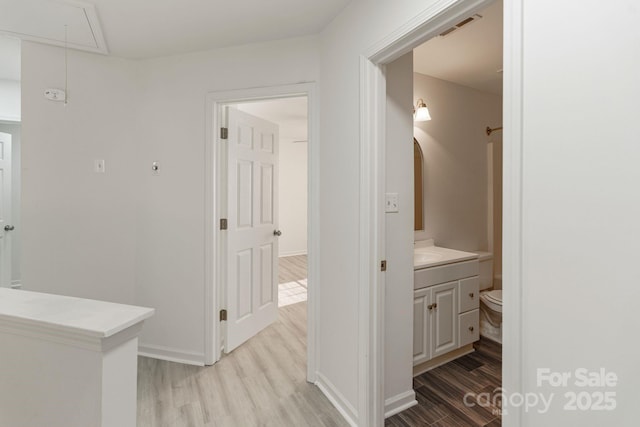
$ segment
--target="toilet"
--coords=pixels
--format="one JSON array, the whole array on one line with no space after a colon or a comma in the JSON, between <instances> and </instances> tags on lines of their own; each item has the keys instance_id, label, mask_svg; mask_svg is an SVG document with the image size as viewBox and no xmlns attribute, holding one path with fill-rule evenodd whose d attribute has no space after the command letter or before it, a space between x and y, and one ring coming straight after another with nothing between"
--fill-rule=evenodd
<instances>
[{"instance_id":1,"label":"toilet","mask_svg":"<svg viewBox=\"0 0 640 427\"><path fill-rule=\"evenodd\" d=\"M502 344L502 289L493 289L493 254L489 252L477 252L479 261L480 279L480 335Z\"/></svg>"}]
</instances>

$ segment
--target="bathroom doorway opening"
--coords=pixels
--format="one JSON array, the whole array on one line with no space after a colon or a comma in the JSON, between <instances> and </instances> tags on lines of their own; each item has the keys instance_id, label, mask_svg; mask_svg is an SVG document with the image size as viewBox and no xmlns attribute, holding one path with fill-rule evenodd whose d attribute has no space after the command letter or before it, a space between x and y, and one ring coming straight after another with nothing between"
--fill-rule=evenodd
<instances>
[{"instance_id":1,"label":"bathroom doorway opening","mask_svg":"<svg viewBox=\"0 0 640 427\"><path fill-rule=\"evenodd\" d=\"M501 172L494 178L493 164L501 164L501 133L493 130L488 136L486 128L502 127L502 49L503 19L502 0L497 0L489 5L462 18L454 25L387 65L387 134L398 138L388 140L385 159L387 195L403 191L405 184L414 184L414 208L386 211L386 244L387 260L391 266L401 264L403 247L413 251L414 266L407 280L412 283L413 303L405 303L408 311L412 310L413 342L413 388L418 404L414 407L385 405L385 414L394 423L410 422L412 418L426 412L436 418L443 416L456 420L473 420L483 425L501 421L499 405L477 414L471 406L459 405L469 393L478 394L489 391L493 403L502 392L501 303L491 303L490 309L484 301L487 296L501 293L500 271L501 237L495 238L494 230L501 230L501 216L493 217L496 210L501 214L501 203L494 207L494 195L502 197ZM395 103L407 104L411 87L415 116L396 118ZM428 395L451 403L446 410L436 409L419 397ZM396 403L404 390L397 387L394 391L386 390L385 400ZM400 304L400 300L395 292L387 292L387 307ZM389 328L402 329L397 315L385 322ZM387 280L399 281L400 271L387 272ZM397 347L396 338L390 333L386 338ZM413 135L408 134L407 121L412 121ZM403 233L409 225L413 231L413 236ZM406 169L414 165L413 180ZM403 85L398 79L411 80ZM403 245L398 239L405 235Z\"/></svg>"},{"instance_id":2,"label":"bathroom doorway opening","mask_svg":"<svg viewBox=\"0 0 640 427\"><path fill-rule=\"evenodd\" d=\"M375 337L360 348L360 354L364 361L368 352L384 353L385 346L384 331L387 326L384 311L389 312L385 298L385 275L380 272L380 261L388 257L388 232L385 228L385 212L388 202L385 185L386 176L385 153L390 142L387 138L389 122L381 124L379 118L386 115L385 103L388 87L386 72L389 65L426 41L435 37L492 4L492 0L466 0L427 10L361 57L361 161L362 167L360 185L361 189L360 212L361 229L370 231L369 237L360 239L360 249L363 254L360 285L360 296L369 302L365 316L370 321L361 325L360 334ZM522 390L522 367L521 260L519 256L522 238L522 215L520 183L522 179L521 159L522 141L521 133L522 119L521 69L522 53L519 48L522 36L522 11L520 2L505 2L504 23L504 91L503 96L504 108L501 123L496 125L504 124L504 167L505 175L502 180L504 184L503 205L508 208L503 217L503 282L508 291L504 296L505 303L503 342L503 386L516 393ZM362 402L360 407L376 425L385 417L385 404L384 367L388 362L370 361L369 391L365 397L374 403L369 406ZM508 419L509 424L518 425L522 415L520 411L509 411ZM495 127L488 123L482 126Z\"/></svg>"}]
</instances>

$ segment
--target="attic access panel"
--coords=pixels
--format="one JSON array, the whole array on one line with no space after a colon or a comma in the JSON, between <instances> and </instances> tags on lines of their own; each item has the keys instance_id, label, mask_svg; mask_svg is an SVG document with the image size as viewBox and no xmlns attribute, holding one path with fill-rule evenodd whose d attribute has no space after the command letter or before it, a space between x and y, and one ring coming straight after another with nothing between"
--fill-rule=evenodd
<instances>
[{"instance_id":1,"label":"attic access panel","mask_svg":"<svg viewBox=\"0 0 640 427\"><path fill-rule=\"evenodd\" d=\"M67 25L67 38L69 48L105 54L109 53L100 27L94 5L80 1L72 0L58 0L54 1L34 0L0 0L0 33L25 40L60 46L65 46L65 25Z\"/></svg>"}]
</instances>

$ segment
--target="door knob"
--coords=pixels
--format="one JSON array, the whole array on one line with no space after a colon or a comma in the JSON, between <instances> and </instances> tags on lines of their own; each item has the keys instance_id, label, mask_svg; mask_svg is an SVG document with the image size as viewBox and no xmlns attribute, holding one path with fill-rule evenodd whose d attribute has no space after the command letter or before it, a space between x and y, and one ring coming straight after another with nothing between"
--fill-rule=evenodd
<instances>
[{"instance_id":1,"label":"door knob","mask_svg":"<svg viewBox=\"0 0 640 427\"><path fill-rule=\"evenodd\" d=\"M15 229L16 228L12 225L6 225L4 228L5 231L11 231Z\"/></svg>"},{"instance_id":2,"label":"door knob","mask_svg":"<svg viewBox=\"0 0 640 427\"><path fill-rule=\"evenodd\" d=\"M276 236L281 236L282 234L281 230L274 230L273 235Z\"/></svg>"}]
</instances>

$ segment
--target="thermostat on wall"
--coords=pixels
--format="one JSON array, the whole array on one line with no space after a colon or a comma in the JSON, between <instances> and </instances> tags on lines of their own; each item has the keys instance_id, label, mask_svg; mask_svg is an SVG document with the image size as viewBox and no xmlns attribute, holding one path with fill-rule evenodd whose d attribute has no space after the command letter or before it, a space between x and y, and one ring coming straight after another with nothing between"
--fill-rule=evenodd
<instances>
[{"instance_id":1,"label":"thermostat on wall","mask_svg":"<svg viewBox=\"0 0 640 427\"><path fill-rule=\"evenodd\" d=\"M50 88L45 90L44 94L47 99L54 101L65 101L66 97L66 94L64 90L60 89L52 88Z\"/></svg>"}]
</instances>

